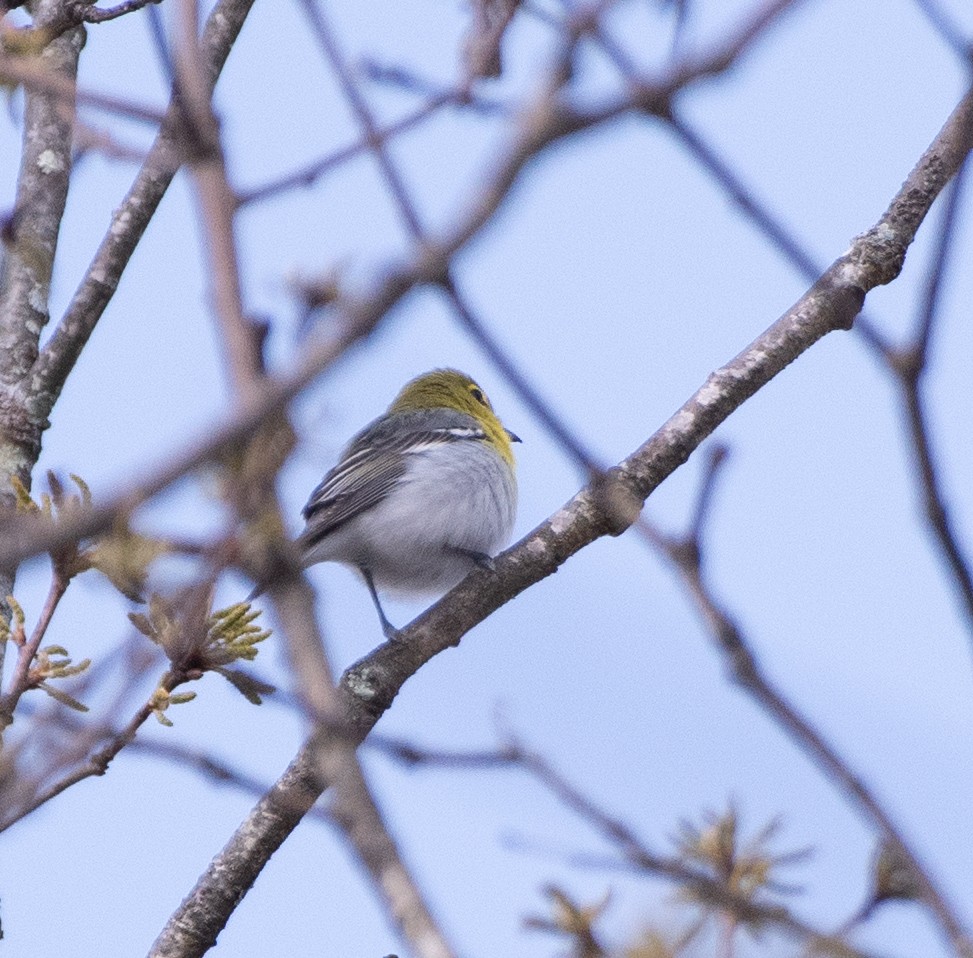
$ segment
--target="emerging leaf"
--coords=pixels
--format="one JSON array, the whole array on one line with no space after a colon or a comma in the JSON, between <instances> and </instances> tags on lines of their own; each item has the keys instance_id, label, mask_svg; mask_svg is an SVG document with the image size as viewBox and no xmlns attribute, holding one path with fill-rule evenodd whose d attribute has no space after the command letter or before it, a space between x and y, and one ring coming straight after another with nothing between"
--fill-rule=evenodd
<instances>
[{"instance_id":1,"label":"emerging leaf","mask_svg":"<svg viewBox=\"0 0 973 958\"><path fill-rule=\"evenodd\" d=\"M152 713L161 724L167 727L173 727L173 723L165 713L170 706L185 703L195 698L195 692L186 692L173 694L161 684L153 693L148 703Z\"/></svg>"},{"instance_id":2,"label":"emerging leaf","mask_svg":"<svg viewBox=\"0 0 973 958\"><path fill-rule=\"evenodd\" d=\"M213 670L225 677L247 700L256 705L262 704L262 695L269 695L276 691L275 687L261 681L239 670L218 667Z\"/></svg>"},{"instance_id":3,"label":"emerging leaf","mask_svg":"<svg viewBox=\"0 0 973 958\"><path fill-rule=\"evenodd\" d=\"M40 507L32 498L29 491L24 484L15 474L10 480L16 496L16 508L18 512L28 514L32 513L36 514L40 512Z\"/></svg>"},{"instance_id":4,"label":"emerging leaf","mask_svg":"<svg viewBox=\"0 0 973 958\"><path fill-rule=\"evenodd\" d=\"M84 713L89 711L88 707L70 695L44 682L40 682L37 686L52 698L64 705L76 711Z\"/></svg>"},{"instance_id":5,"label":"emerging leaf","mask_svg":"<svg viewBox=\"0 0 973 958\"><path fill-rule=\"evenodd\" d=\"M238 661L251 661L256 657L258 644L266 639L271 633L254 624L260 613L247 603L238 603L214 612L210 611L212 588L193 587L171 600L154 594L149 598L148 614L130 613L129 617L136 628L163 649L179 679L196 678L208 671L218 672L252 703L261 704L261 696L272 693L275 688L229 666ZM163 712L168 704L159 702L156 707Z\"/></svg>"}]
</instances>

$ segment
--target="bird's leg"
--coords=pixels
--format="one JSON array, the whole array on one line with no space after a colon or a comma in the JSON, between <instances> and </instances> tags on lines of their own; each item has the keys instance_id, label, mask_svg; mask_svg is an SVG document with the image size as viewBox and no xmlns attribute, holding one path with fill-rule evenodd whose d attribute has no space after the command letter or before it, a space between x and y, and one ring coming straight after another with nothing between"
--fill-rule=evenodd
<instances>
[{"instance_id":1,"label":"bird's leg","mask_svg":"<svg viewBox=\"0 0 973 958\"><path fill-rule=\"evenodd\" d=\"M373 578L370 570L364 567L359 567L371 595L374 604L379 616L383 633L388 641L397 641L399 636L399 631L391 623L386 616L380 602Z\"/></svg>"}]
</instances>

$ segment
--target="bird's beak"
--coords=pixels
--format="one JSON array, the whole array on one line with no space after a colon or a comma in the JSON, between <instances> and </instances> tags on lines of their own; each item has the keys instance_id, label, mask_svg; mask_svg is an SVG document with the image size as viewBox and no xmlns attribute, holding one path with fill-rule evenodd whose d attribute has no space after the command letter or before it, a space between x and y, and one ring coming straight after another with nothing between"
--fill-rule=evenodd
<instances>
[{"instance_id":1,"label":"bird's beak","mask_svg":"<svg viewBox=\"0 0 973 958\"><path fill-rule=\"evenodd\" d=\"M509 429L504 429L507 435L511 442L521 443L522 441L518 436Z\"/></svg>"}]
</instances>

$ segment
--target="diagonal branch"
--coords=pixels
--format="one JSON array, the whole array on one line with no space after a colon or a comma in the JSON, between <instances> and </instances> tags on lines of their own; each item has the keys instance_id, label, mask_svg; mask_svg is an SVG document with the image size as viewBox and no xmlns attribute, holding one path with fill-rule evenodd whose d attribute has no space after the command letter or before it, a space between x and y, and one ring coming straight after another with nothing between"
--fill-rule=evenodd
<instances>
[{"instance_id":1,"label":"diagonal branch","mask_svg":"<svg viewBox=\"0 0 973 958\"><path fill-rule=\"evenodd\" d=\"M496 560L494 573L479 569L405 629L397 642L383 644L347 671L340 685L350 744L362 741L393 701L404 682L435 655L459 643L465 633L519 593L557 570L569 557L603 535L618 535L625 529L619 515L634 515L642 501L700 445L734 410L828 332L850 328L869 288L894 280L925 213L970 149L966 123L973 106L969 95L959 105L877 225L854 240L850 248L795 305L738 356L712 374L698 391L643 445L611 471L600 486L585 488L540 526ZM154 958L201 956L211 945L275 850L282 844L330 781L320 776L313 743L305 747L247 817L176 912L152 950Z\"/></svg>"},{"instance_id":2,"label":"diagonal branch","mask_svg":"<svg viewBox=\"0 0 973 958\"><path fill-rule=\"evenodd\" d=\"M438 93L413 111L401 118L374 132L372 138L362 137L356 141L334 151L310 164L258 186L238 192L237 201L241 207L266 200L294 188L311 186L321 177L368 150L371 142L387 142L410 130L436 115L445 107L463 105L463 90L446 90Z\"/></svg>"},{"instance_id":3,"label":"diagonal branch","mask_svg":"<svg viewBox=\"0 0 973 958\"><path fill-rule=\"evenodd\" d=\"M434 918L414 877L407 868L369 787L357 758L351 752L336 786L332 815L368 872L396 927L418 958L454 958L455 953Z\"/></svg>"}]
</instances>

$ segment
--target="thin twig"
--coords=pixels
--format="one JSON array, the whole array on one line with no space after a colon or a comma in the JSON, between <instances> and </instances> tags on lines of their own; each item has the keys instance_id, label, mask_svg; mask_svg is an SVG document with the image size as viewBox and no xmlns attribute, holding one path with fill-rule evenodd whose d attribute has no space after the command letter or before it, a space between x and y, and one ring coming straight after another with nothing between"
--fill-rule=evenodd
<instances>
[{"instance_id":1,"label":"thin twig","mask_svg":"<svg viewBox=\"0 0 973 958\"><path fill-rule=\"evenodd\" d=\"M358 140L337 150L307 166L267 183L239 192L237 201L240 207L263 201L295 188L312 186L318 179L370 149L372 141L365 135ZM446 91L434 97L403 118L377 130L374 136L374 142L388 142L432 117L442 108L459 103L460 92L456 91Z\"/></svg>"},{"instance_id":2,"label":"thin twig","mask_svg":"<svg viewBox=\"0 0 973 958\"><path fill-rule=\"evenodd\" d=\"M385 64L372 60L365 60L358 63L358 68L364 78L372 82L389 86L399 90L419 95L429 100L434 100L446 95L457 105L476 115L510 117L514 111L512 105L499 99L489 98L474 92L466 83L454 88L445 87L439 82L423 77L416 72L403 67Z\"/></svg>"},{"instance_id":3,"label":"thin twig","mask_svg":"<svg viewBox=\"0 0 973 958\"><path fill-rule=\"evenodd\" d=\"M957 57L969 67L973 64L973 46L968 38L964 36L959 26L943 8L938 0L915 0L916 4L929 22L937 31L942 39L950 46Z\"/></svg>"},{"instance_id":4,"label":"thin twig","mask_svg":"<svg viewBox=\"0 0 973 958\"><path fill-rule=\"evenodd\" d=\"M954 909L900 829L864 781L838 753L834 747L764 674L748 640L736 623L714 597L703 575L704 552L701 544L702 522L698 515L692 523L690 535L670 540L666 553L679 572L688 591L737 684L758 703L842 792L850 799L853 806L881 831L884 839L910 867L926 901L958 954L968 958L973 954L973 939L962 925ZM700 498L700 509L705 508L706 499Z\"/></svg>"},{"instance_id":5,"label":"thin twig","mask_svg":"<svg viewBox=\"0 0 973 958\"><path fill-rule=\"evenodd\" d=\"M168 762L182 770L191 769L213 784L229 786L252 797L259 797L268 791L267 783L232 765L223 758L176 743L153 738L137 737L128 746L129 755L137 753L153 759ZM334 827L333 817L323 808L316 805L308 811L305 817L318 823Z\"/></svg>"},{"instance_id":6,"label":"thin twig","mask_svg":"<svg viewBox=\"0 0 973 958\"><path fill-rule=\"evenodd\" d=\"M0 738L3 730L13 722L16 707L25 691L32 687L30 671L57 607L67 588L69 580L54 563L50 585L43 609L29 638L19 647L17 659L9 684L7 693L0 697Z\"/></svg>"},{"instance_id":7,"label":"thin twig","mask_svg":"<svg viewBox=\"0 0 973 958\"><path fill-rule=\"evenodd\" d=\"M159 4L163 0L125 0L115 6L107 8L100 8L83 0L75 5L78 17L84 22L93 24L106 22L140 10L151 4Z\"/></svg>"},{"instance_id":8,"label":"thin twig","mask_svg":"<svg viewBox=\"0 0 973 958\"><path fill-rule=\"evenodd\" d=\"M69 788L89 778L104 775L109 765L122 750L133 741L138 731L148 718L159 710L155 698L157 691L141 705L124 728L113 734L109 742L70 772L33 796L17 808L9 810L0 822L0 834L61 794ZM182 673L169 672L158 688L170 693L193 677Z\"/></svg>"},{"instance_id":9,"label":"thin twig","mask_svg":"<svg viewBox=\"0 0 973 958\"><path fill-rule=\"evenodd\" d=\"M822 932L796 918L783 906L744 895L705 872L692 868L682 861L653 853L623 820L610 814L574 786L541 755L508 736L499 749L486 752L455 752L423 749L408 743L384 741L380 746L381 750L412 766L475 770L503 767L521 769L543 784L560 802L603 835L620 854L627 865L642 873L665 877L692 890L699 897L724 909L741 921L776 928L800 943L850 958L866 954L831 935ZM618 867L619 862L599 859L597 865Z\"/></svg>"},{"instance_id":10,"label":"thin twig","mask_svg":"<svg viewBox=\"0 0 973 958\"><path fill-rule=\"evenodd\" d=\"M338 79L344 95L351 107L400 211L405 219L413 238L419 238L425 234L417 209L411 201L403 179L392 162L384 143L379 138L380 130L338 46L337 40L325 15L315 0L299 0L317 41L326 54Z\"/></svg>"},{"instance_id":11,"label":"thin twig","mask_svg":"<svg viewBox=\"0 0 973 958\"><path fill-rule=\"evenodd\" d=\"M886 347L884 355L899 384L914 453L914 471L929 529L938 545L959 596L973 642L973 567L962 546L951 518L931 441L923 388L928 366L930 344L939 310L940 294L948 257L955 234L955 224L969 167L967 162L959 172L952 186L943 215L939 238L912 341L903 348Z\"/></svg>"},{"instance_id":12,"label":"thin twig","mask_svg":"<svg viewBox=\"0 0 973 958\"><path fill-rule=\"evenodd\" d=\"M673 69L662 85L670 90L669 98L689 83L705 77L715 77L733 68L750 50L755 44L765 39L771 30L785 15L793 12L804 0L766 0L748 17L744 18L729 31L727 38L710 50L687 58ZM657 101L657 95L649 98L650 103Z\"/></svg>"}]
</instances>

